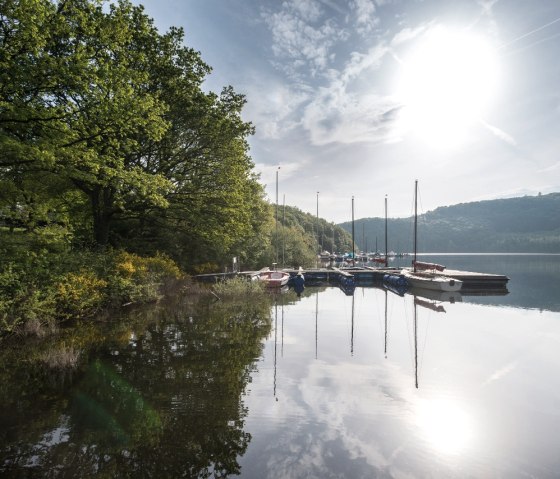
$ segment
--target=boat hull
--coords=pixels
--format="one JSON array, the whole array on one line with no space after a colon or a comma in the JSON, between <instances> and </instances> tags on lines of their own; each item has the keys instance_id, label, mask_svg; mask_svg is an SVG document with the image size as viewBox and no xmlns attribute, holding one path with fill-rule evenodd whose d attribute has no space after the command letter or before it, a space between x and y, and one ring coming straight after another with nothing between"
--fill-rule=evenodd
<instances>
[{"instance_id":1,"label":"boat hull","mask_svg":"<svg viewBox=\"0 0 560 479\"><path fill-rule=\"evenodd\" d=\"M462 281L457 279L435 274L425 273L420 274L407 271L402 271L403 276L405 277L412 288L421 288L438 291L453 292L460 291L462 287Z\"/></svg>"},{"instance_id":2,"label":"boat hull","mask_svg":"<svg viewBox=\"0 0 560 479\"><path fill-rule=\"evenodd\" d=\"M280 288L286 285L290 278L290 274L285 272L270 271L268 272L263 272L258 275L258 280L263 282L268 288Z\"/></svg>"}]
</instances>

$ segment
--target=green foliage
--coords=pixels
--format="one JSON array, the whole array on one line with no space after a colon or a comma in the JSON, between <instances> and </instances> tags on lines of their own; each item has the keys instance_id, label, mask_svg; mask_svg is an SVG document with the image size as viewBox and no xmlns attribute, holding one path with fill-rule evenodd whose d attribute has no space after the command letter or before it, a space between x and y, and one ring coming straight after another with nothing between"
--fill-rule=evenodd
<instances>
[{"instance_id":1,"label":"green foliage","mask_svg":"<svg viewBox=\"0 0 560 479\"><path fill-rule=\"evenodd\" d=\"M12 244L13 260L3 264L0 269L0 334L14 332L43 334L45 329L52 328L56 321L91 317L109 305L137 302L146 302L159 299L168 285L181 279L183 275L177 265L169 258L160 254L150 257L143 257L125 252L113 251L96 252L92 251L75 252L71 251L55 252L43 249L35 253L23 248L17 249Z\"/></svg>"},{"instance_id":2,"label":"green foliage","mask_svg":"<svg viewBox=\"0 0 560 479\"><path fill-rule=\"evenodd\" d=\"M213 288L218 297L222 298L241 297L250 297L256 294L263 294L265 291L265 284L261 281L252 281L242 277L234 277L215 284Z\"/></svg>"},{"instance_id":3,"label":"green foliage","mask_svg":"<svg viewBox=\"0 0 560 479\"><path fill-rule=\"evenodd\" d=\"M161 291L165 281L177 280L182 278L183 274L175 263L164 255L158 254L154 257L142 257L135 254L124 252L118 252L114 258L114 267L108 278L109 293L113 302L119 304L133 302L147 302L156 300L161 297Z\"/></svg>"},{"instance_id":4,"label":"green foliage","mask_svg":"<svg viewBox=\"0 0 560 479\"><path fill-rule=\"evenodd\" d=\"M105 280L98 278L94 272L86 270L82 270L79 272L68 272L58 279L54 285L55 299L57 310L57 316L64 319L75 317L89 317L97 313L106 301L106 297L105 290L108 284Z\"/></svg>"}]
</instances>

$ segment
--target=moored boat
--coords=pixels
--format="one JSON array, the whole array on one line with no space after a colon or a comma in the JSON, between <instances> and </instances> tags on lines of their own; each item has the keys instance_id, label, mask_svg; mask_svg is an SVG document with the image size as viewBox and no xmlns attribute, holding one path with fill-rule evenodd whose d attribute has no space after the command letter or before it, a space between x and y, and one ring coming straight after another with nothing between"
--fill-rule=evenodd
<instances>
[{"instance_id":1,"label":"moored boat","mask_svg":"<svg viewBox=\"0 0 560 479\"><path fill-rule=\"evenodd\" d=\"M290 278L290 273L283 271L262 271L257 274L257 279L265 283L267 287L274 288L279 288L283 286L287 285Z\"/></svg>"},{"instance_id":2,"label":"moored boat","mask_svg":"<svg viewBox=\"0 0 560 479\"><path fill-rule=\"evenodd\" d=\"M462 281L455 278L450 277L440 274L444 271L445 266L437 264L417 261L417 207L418 179L415 182L415 193L414 197L415 201L414 222L414 258L412 262L412 269L404 269L400 272L407 280L409 284L412 288L421 288L438 291L453 292L459 291L462 287Z\"/></svg>"},{"instance_id":3,"label":"moored boat","mask_svg":"<svg viewBox=\"0 0 560 479\"><path fill-rule=\"evenodd\" d=\"M401 273L406 279L411 287L416 288L421 288L438 291L453 292L460 291L462 287L462 281L435 273L428 272L412 271L404 268Z\"/></svg>"}]
</instances>

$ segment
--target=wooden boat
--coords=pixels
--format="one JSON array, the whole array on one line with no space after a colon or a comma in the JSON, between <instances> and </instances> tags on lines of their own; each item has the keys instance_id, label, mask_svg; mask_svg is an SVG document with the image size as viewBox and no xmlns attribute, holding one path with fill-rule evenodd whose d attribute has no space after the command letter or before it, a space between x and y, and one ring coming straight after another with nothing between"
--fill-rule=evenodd
<instances>
[{"instance_id":1,"label":"wooden boat","mask_svg":"<svg viewBox=\"0 0 560 479\"><path fill-rule=\"evenodd\" d=\"M267 287L274 288L280 288L283 286L287 285L290 278L290 274L284 271L262 271L258 273L257 278L259 281L263 281Z\"/></svg>"},{"instance_id":2,"label":"wooden boat","mask_svg":"<svg viewBox=\"0 0 560 479\"><path fill-rule=\"evenodd\" d=\"M414 255L412 263L412 270L408 269L404 269L400 272L407 280L411 288L421 288L438 291L453 292L461 290L462 286L462 281L439 273L444 272L445 266L433 263L421 262L417 261L417 203L418 179L415 182L415 188L414 235Z\"/></svg>"}]
</instances>

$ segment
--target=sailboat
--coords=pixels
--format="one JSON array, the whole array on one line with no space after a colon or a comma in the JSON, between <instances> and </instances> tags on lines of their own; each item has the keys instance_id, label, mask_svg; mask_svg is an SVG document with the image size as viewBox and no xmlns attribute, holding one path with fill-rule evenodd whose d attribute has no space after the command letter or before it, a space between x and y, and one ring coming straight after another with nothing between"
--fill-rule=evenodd
<instances>
[{"instance_id":1,"label":"sailboat","mask_svg":"<svg viewBox=\"0 0 560 479\"><path fill-rule=\"evenodd\" d=\"M417 288L422 288L439 291L455 292L460 290L463 282L457 279L440 274L446 268L440 264L421 262L417 261L417 207L418 185L418 179L415 182L415 198L414 221L414 254L412 264L412 269L404 269L400 272L407 280L410 287Z\"/></svg>"}]
</instances>

